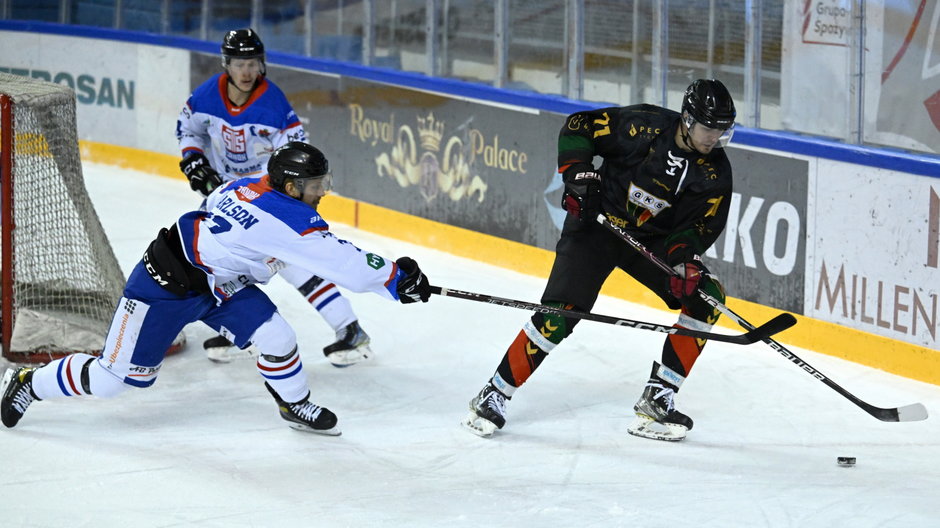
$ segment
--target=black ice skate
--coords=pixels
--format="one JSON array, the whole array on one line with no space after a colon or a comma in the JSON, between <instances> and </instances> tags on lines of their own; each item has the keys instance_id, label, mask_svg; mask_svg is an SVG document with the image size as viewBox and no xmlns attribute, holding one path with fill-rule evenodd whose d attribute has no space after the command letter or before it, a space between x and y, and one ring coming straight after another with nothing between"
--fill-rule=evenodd
<instances>
[{"instance_id":1,"label":"black ice skate","mask_svg":"<svg viewBox=\"0 0 940 528\"><path fill-rule=\"evenodd\" d=\"M357 320L336 332L337 341L323 349L323 353L334 366L341 368L370 359L373 355L369 346L370 338L359 325Z\"/></svg>"},{"instance_id":2,"label":"black ice skate","mask_svg":"<svg viewBox=\"0 0 940 528\"><path fill-rule=\"evenodd\" d=\"M673 400L678 387L684 379L670 369L654 362L653 373L645 388L643 393L634 406L634 410L637 417L633 424L628 428L628 432L633 435L652 439L668 441L678 441L684 438L693 425L691 418L675 409ZM678 382L677 384L667 382L661 377L667 377Z\"/></svg>"},{"instance_id":3,"label":"black ice skate","mask_svg":"<svg viewBox=\"0 0 940 528\"><path fill-rule=\"evenodd\" d=\"M239 359L250 359L258 356L257 349L252 345L246 346L243 350L237 347L225 337L220 335L206 340L203 345L209 360L220 363L227 363Z\"/></svg>"},{"instance_id":4,"label":"black ice skate","mask_svg":"<svg viewBox=\"0 0 940 528\"><path fill-rule=\"evenodd\" d=\"M492 383L488 383L469 403L470 412L461 424L479 437L490 437L496 429L500 429L505 425L506 403L510 398L497 389Z\"/></svg>"},{"instance_id":5,"label":"black ice skate","mask_svg":"<svg viewBox=\"0 0 940 528\"><path fill-rule=\"evenodd\" d=\"M0 393L2 397L0 401L0 417L4 426L11 428L15 426L22 417L31 403L40 400L32 391L31 384L34 368L21 367L16 369L7 369L0 384Z\"/></svg>"},{"instance_id":6,"label":"black ice skate","mask_svg":"<svg viewBox=\"0 0 940 528\"><path fill-rule=\"evenodd\" d=\"M275 399L278 405L281 417L290 423L290 427L297 430L332 436L337 436L342 433L337 426L338 419L335 414L328 409L309 402L310 393L303 399L294 403L288 403L282 400L269 384L265 383L267 389Z\"/></svg>"}]
</instances>

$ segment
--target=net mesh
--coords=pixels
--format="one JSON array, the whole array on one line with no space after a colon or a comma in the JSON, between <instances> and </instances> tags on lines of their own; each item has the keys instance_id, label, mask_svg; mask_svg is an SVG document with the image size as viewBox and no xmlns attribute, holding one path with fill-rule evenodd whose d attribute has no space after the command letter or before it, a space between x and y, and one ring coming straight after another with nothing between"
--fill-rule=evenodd
<instances>
[{"instance_id":1,"label":"net mesh","mask_svg":"<svg viewBox=\"0 0 940 528\"><path fill-rule=\"evenodd\" d=\"M77 351L94 352L101 350L115 304L121 295L124 278L85 187L78 146L74 91L64 86L0 72L0 93L9 95L13 101L14 142L12 171L13 211L12 249L13 267L13 328L8 359L21 360L24 354L46 353L54 356Z\"/></svg>"}]
</instances>

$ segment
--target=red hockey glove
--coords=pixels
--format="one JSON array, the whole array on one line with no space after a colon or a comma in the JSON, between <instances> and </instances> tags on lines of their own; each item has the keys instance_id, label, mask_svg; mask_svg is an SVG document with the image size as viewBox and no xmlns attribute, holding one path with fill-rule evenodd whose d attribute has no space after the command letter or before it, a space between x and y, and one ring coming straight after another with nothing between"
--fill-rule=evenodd
<instances>
[{"instance_id":1,"label":"red hockey glove","mask_svg":"<svg viewBox=\"0 0 940 528\"><path fill-rule=\"evenodd\" d=\"M565 189L562 201L562 207L570 214L583 222L593 222L601 209L601 178L599 174L593 171L583 171L575 174L570 180L565 182Z\"/></svg>"},{"instance_id":2,"label":"red hockey glove","mask_svg":"<svg viewBox=\"0 0 940 528\"><path fill-rule=\"evenodd\" d=\"M702 269L694 262L679 263L673 267L677 274L669 277L669 288L672 295L681 300L686 297L691 296L696 290L702 275Z\"/></svg>"}]
</instances>

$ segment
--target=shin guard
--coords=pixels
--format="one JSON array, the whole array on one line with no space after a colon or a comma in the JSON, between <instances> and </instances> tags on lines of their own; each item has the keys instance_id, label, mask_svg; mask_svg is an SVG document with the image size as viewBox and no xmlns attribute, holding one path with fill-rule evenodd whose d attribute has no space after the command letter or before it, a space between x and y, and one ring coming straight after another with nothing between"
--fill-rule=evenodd
<instances>
[{"instance_id":1,"label":"shin guard","mask_svg":"<svg viewBox=\"0 0 940 528\"><path fill-rule=\"evenodd\" d=\"M313 276L299 285L295 285L304 298L313 306L334 331L340 330L357 319L350 302L338 289L336 285L317 276Z\"/></svg>"},{"instance_id":2,"label":"shin guard","mask_svg":"<svg viewBox=\"0 0 940 528\"><path fill-rule=\"evenodd\" d=\"M578 320L557 315L536 313L524 326L506 352L497 370L497 374L504 380L517 388L527 380L552 350L565 338L571 333ZM572 306L565 306L567 310Z\"/></svg>"},{"instance_id":3,"label":"shin guard","mask_svg":"<svg viewBox=\"0 0 940 528\"><path fill-rule=\"evenodd\" d=\"M662 364L683 376L687 376L703 350L707 340L687 336L669 335L665 341L662 352ZM706 332L710 331L722 313L699 298L692 301L683 305L678 321L674 326ZM722 287L716 280L710 278L701 284L701 289L720 302L725 303L725 297Z\"/></svg>"},{"instance_id":4,"label":"shin guard","mask_svg":"<svg viewBox=\"0 0 940 528\"><path fill-rule=\"evenodd\" d=\"M115 376L100 366L96 357L81 353L76 353L52 362L34 372L32 384L33 390L36 396L43 400L52 398L93 395L106 398L114 396L126 390L127 385Z\"/></svg>"}]
</instances>

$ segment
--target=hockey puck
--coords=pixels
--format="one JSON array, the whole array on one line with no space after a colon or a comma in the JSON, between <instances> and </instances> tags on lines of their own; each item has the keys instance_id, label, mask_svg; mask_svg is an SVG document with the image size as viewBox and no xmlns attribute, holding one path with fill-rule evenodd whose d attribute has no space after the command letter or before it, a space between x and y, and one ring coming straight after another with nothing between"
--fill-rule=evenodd
<instances>
[{"instance_id":1,"label":"hockey puck","mask_svg":"<svg viewBox=\"0 0 940 528\"><path fill-rule=\"evenodd\" d=\"M851 467L855 466L856 461L856 457L845 457L839 456L841 457L837 457L837 464L842 467Z\"/></svg>"}]
</instances>

